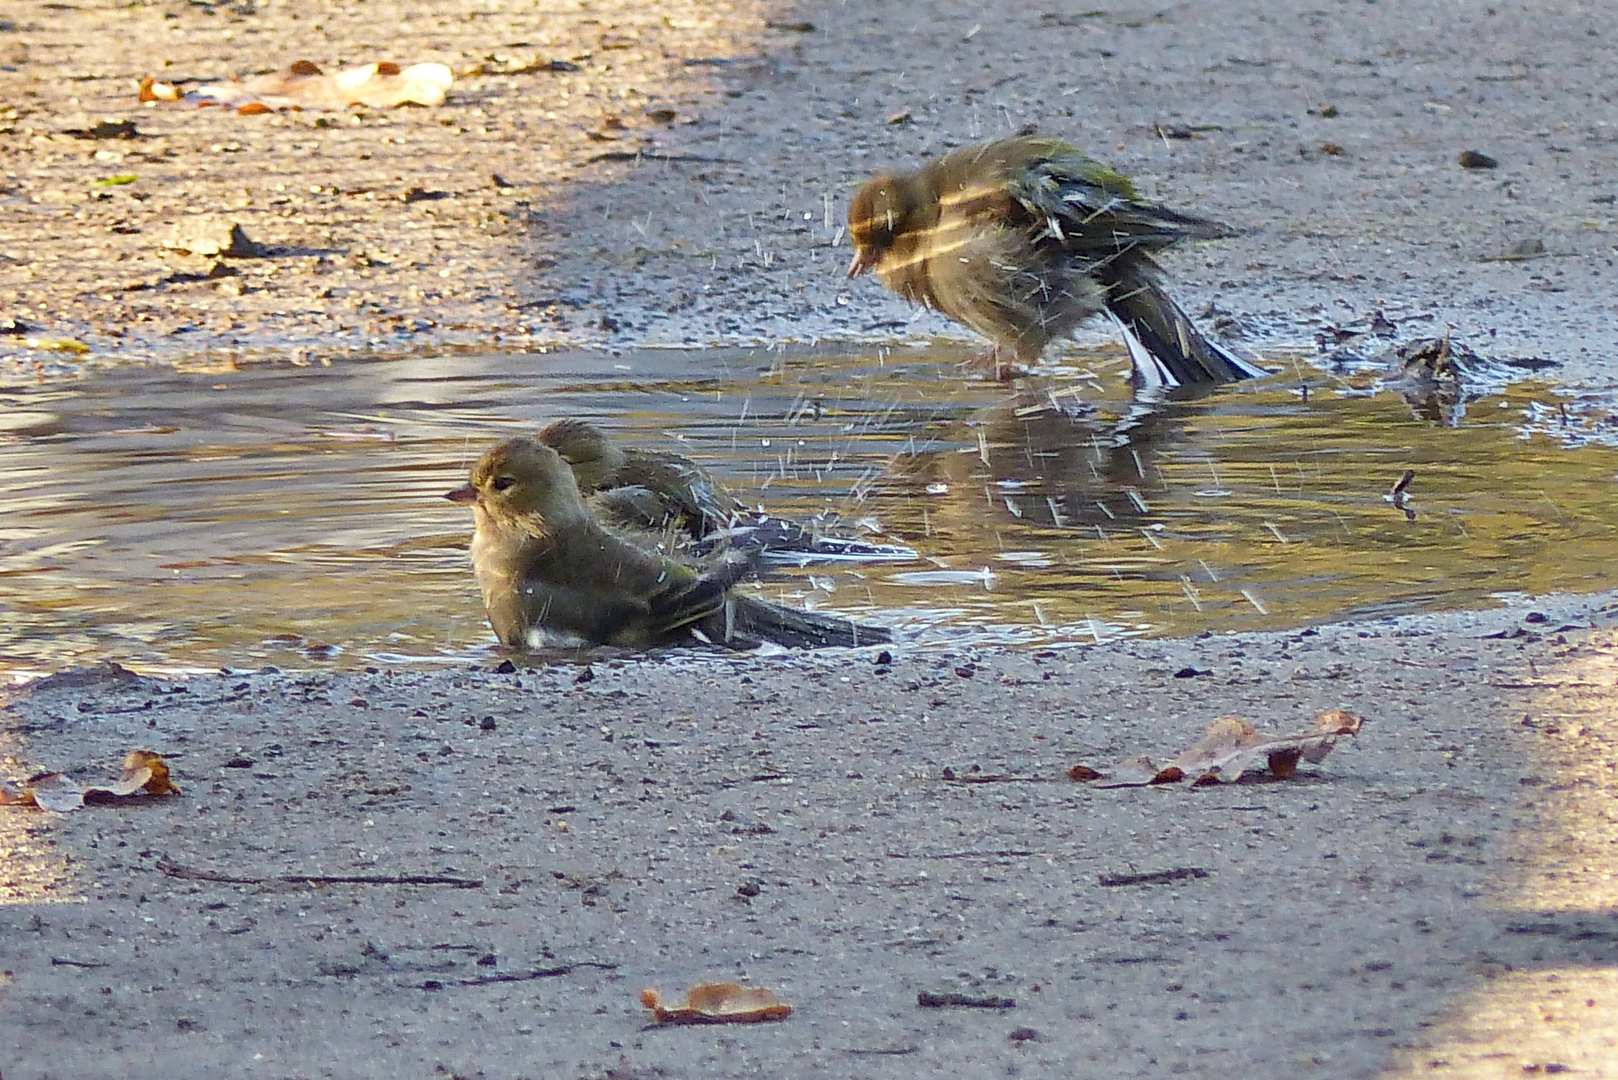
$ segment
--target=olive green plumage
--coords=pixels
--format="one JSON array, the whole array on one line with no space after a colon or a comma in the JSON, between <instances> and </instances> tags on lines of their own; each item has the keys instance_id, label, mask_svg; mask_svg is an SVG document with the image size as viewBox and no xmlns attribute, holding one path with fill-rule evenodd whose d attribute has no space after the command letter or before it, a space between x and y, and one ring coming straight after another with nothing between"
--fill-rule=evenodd
<instances>
[{"instance_id":1,"label":"olive green plumage","mask_svg":"<svg viewBox=\"0 0 1618 1080\"><path fill-rule=\"evenodd\" d=\"M873 270L886 286L910 302L929 306L977 331L1027 364L1035 363L1050 342L1067 336L1087 319L1106 312L1118 322L1130 347L1137 385L1151 387L1223 382L1264 374L1202 335L1162 288L1153 254L1185 239L1209 239L1229 235L1224 225L1164 208L1140 198L1129 179L1056 138L1026 135L954 151L907 174L881 173L858 189L849 207L849 227L855 250L849 277Z\"/></svg>"},{"instance_id":2,"label":"olive green plumage","mask_svg":"<svg viewBox=\"0 0 1618 1080\"><path fill-rule=\"evenodd\" d=\"M475 527L470 556L491 625L503 645L528 649L553 638L634 648L693 640L745 649L767 641L790 647L869 644L890 639L884 629L859 626L843 619L787 609L753 597L732 593L729 588L750 569L747 560L718 561L700 571L635 545L603 528L586 506L571 470L555 450L531 438L517 437L490 449L473 467L469 483L445 496L474 509Z\"/></svg>"},{"instance_id":3,"label":"olive green plumage","mask_svg":"<svg viewBox=\"0 0 1618 1080\"><path fill-rule=\"evenodd\" d=\"M911 561L917 557L913 549L836 534L747 507L707 470L684 456L621 444L587 420L559 419L544 427L535 438L554 449L569 466L590 510L602 524L636 543L684 556L709 554L718 550L755 553L766 563L802 565L825 562Z\"/></svg>"},{"instance_id":4,"label":"olive green plumage","mask_svg":"<svg viewBox=\"0 0 1618 1080\"><path fill-rule=\"evenodd\" d=\"M583 420L565 419L550 423L537 434L537 441L554 449L568 465L593 512L608 526L661 531L671 529L697 539L730 526L749 512L713 475L683 456L626 446L613 441L599 428Z\"/></svg>"}]
</instances>

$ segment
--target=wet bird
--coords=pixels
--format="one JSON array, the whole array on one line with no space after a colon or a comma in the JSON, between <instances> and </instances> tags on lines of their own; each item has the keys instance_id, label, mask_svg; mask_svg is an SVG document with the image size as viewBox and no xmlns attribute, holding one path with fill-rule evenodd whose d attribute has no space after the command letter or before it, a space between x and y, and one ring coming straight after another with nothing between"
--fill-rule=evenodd
<instances>
[{"instance_id":1,"label":"wet bird","mask_svg":"<svg viewBox=\"0 0 1618 1080\"><path fill-rule=\"evenodd\" d=\"M673 529L696 539L727 528L748 513L748 508L702 467L680 455L640 449L615 442L600 428L583 420L565 419L550 423L537 434L537 441L555 450L570 467L580 491L586 495L593 511L608 525L657 530Z\"/></svg>"},{"instance_id":2,"label":"wet bird","mask_svg":"<svg viewBox=\"0 0 1618 1080\"><path fill-rule=\"evenodd\" d=\"M470 555L490 623L502 644L519 649L550 643L607 644L633 648L693 641L746 649L767 641L789 647L853 646L889 641L888 631L839 618L789 609L730 589L749 569L747 559L721 559L699 570L640 547L604 529L587 508L571 470L554 449L526 436L492 447L473 467L469 483L445 494L451 501L473 507L475 523Z\"/></svg>"},{"instance_id":3,"label":"wet bird","mask_svg":"<svg viewBox=\"0 0 1618 1080\"><path fill-rule=\"evenodd\" d=\"M1230 231L1214 221L1178 213L1140 198L1130 180L1057 138L1022 135L954 151L908 174L879 173L857 191L849 207L849 227L855 250L849 278L874 270L884 285L910 302L934 309L991 339L997 372L1004 373L1000 350L1010 350L1022 366L1034 364L1051 341L1064 338L1090 317L1106 312L1122 330L1132 358L1136 389L1149 393L1179 386L1227 382L1266 374L1202 335L1165 291L1153 255L1182 240L1221 238Z\"/></svg>"},{"instance_id":4,"label":"wet bird","mask_svg":"<svg viewBox=\"0 0 1618 1080\"><path fill-rule=\"evenodd\" d=\"M553 421L538 433L537 441L554 449L568 465L591 510L604 524L633 538L675 538L678 547L699 555L720 549L758 552L765 562L801 564L836 561L911 561L918 557L912 548L828 535L795 522L748 508L708 471L684 456L620 444L595 425L577 418Z\"/></svg>"}]
</instances>

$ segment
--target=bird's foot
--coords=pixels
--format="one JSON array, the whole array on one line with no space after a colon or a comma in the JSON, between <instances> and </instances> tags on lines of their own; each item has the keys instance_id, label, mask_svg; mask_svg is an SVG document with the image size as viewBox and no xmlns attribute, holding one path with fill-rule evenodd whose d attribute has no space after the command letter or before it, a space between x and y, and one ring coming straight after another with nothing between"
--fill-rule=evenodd
<instances>
[{"instance_id":1,"label":"bird's foot","mask_svg":"<svg viewBox=\"0 0 1618 1080\"><path fill-rule=\"evenodd\" d=\"M997 346L991 348L982 356L965 362L960 366L969 370L985 370L992 373L995 381L1002 383L1009 383L1018 378L1028 377L1032 374L1031 370L1007 358L1002 349Z\"/></svg>"}]
</instances>

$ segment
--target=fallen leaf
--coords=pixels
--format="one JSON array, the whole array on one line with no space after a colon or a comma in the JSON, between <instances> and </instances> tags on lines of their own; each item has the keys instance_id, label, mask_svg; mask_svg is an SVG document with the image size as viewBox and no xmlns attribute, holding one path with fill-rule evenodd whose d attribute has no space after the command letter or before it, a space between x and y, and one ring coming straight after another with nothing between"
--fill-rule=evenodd
<instances>
[{"instance_id":1,"label":"fallen leaf","mask_svg":"<svg viewBox=\"0 0 1618 1080\"><path fill-rule=\"evenodd\" d=\"M228 218L209 214L184 215L168 230L160 241L164 248L182 251L201 256L220 256L236 258L261 257L265 248L248 237L241 224Z\"/></svg>"},{"instance_id":2,"label":"fallen leaf","mask_svg":"<svg viewBox=\"0 0 1618 1080\"><path fill-rule=\"evenodd\" d=\"M35 805L42 809L58 813L66 813L81 808L84 804L84 791L63 773L52 773L34 780L29 787Z\"/></svg>"},{"instance_id":3,"label":"fallen leaf","mask_svg":"<svg viewBox=\"0 0 1618 1080\"><path fill-rule=\"evenodd\" d=\"M110 784L83 786L63 773L51 773L35 777L20 791L0 782L0 805L30 805L53 812L66 813L77 810L89 803L116 803L139 795L158 796L181 793L179 787L173 783L166 763L160 755L148 750L135 750L124 758L120 779Z\"/></svg>"},{"instance_id":4,"label":"fallen leaf","mask_svg":"<svg viewBox=\"0 0 1618 1080\"><path fill-rule=\"evenodd\" d=\"M198 105L222 105L245 115L293 109L332 110L359 105L381 108L410 104L431 107L442 104L454 77L448 66L437 63L423 63L404 68L387 61L351 68L328 75L312 62L299 60L286 70L239 80L193 86L161 83L149 78L140 83L140 101L172 101Z\"/></svg>"},{"instance_id":5,"label":"fallen leaf","mask_svg":"<svg viewBox=\"0 0 1618 1080\"><path fill-rule=\"evenodd\" d=\"M1263 737L1249 724L1236 716L1225 716L1215 720L1207 727L1201 740L1176 758L1173 763L1188 773L1202 774L1219 769L1221 765L1238 757L1242 751L1263 743Z\"/></svg>"},{"instance_id":6,"label":"fallen leaf","mask_svg":"<svg viewBox=\"0 0 1618 1080\"><path fill-rule=\"evenodd\" d=\"M1106 788L1151 786L1178 782L1183 779L1183 772L1173 764L1160 770L1148 757L1142 756L1108 773L1082 765L1075 766L1067 772L1070 779L1083 782L1095 782L1095 787Z\"/></svg>"},{"instance_id":7,"label":"fallen leaf","mask_svg":"<svg viewBox=\"0 0 1618 1080\"><path fill-rule=\"evenodd\" d=\"M658 1023L671 1024L744 1023L780 1020L792 1015L792 1006L781 1003L773 992L763 987L744 987L735 983L696 984L687 991L685 1005L664 1007L659 991L650 988L643 990L641 996L642 1004L652 1010Z\"/></svg>"},{"instance_id":8,"label":"fallen leaf","mask_svg":"<svg viewBox=\"0 0 1618 1080\"><path fill-rule=\"evenodd\" d=\"M1067 774L1074 780L1092 783L1099 788L1152 786L1179 782L1192 775L1191 788L1234 782L1248 772L1267 768L1274 778L1283 780L1293 777L1300 762L1319 764L1330 753L1339 737L1358 735L1364 719L1339 709L1318 714L1311 734L1268 739L1240 717L1224 716L1209 724L1200 740L1159 771L1149 757L1142 756L1107 773L1082 764L1072 767Z\"/></svg>"},{"instance_id":9,"label":"fallen leaf","mask_svg":"<svg viewBox=\"0 0 1618 1080\"><path fill-rule=\"evenodd\" d=\"M140 785L148 795L181 794L181 789L172 781L167 764L161 756L151 750L135 750L126 755L123 764L124 780L127 781L138 773L145 772L147 776Z\"/></svg>"}]
</instances>

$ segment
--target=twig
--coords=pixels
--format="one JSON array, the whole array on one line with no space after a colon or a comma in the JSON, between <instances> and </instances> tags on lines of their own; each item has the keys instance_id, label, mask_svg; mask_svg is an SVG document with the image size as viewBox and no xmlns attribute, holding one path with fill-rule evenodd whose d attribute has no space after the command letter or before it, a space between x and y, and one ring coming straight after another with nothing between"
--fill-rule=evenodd
<instances>
[{"instance_id":1,"label":"twig","mask_svg":"<svg viewBox=\"0 0 1618 1080\"><path fill-rule=\"evenodd\" d=\"M440 990L448 986L476 986L537 980L565 975L582 968L594 968L602 970L613 970L618 967L618 963L608 962L583 961L547 968L536 969L526 972L493 974L445 982L441 980L426 980L415 988L432 991Z\"/></svg>"},{"instance_id":2,"label":"twig","mask_svg":"<svg viewBox=\"0 0 1618 1080\"><path fill-rule=\"evenodd\" d=\"M230 884L256 885L277 884L312 885L345 884L389 885L439 885L457 888L482 888L483 880L443 875L414 874L392 875L309 875L295 874L260 877L233 876L210 871L186 868L164 860L158 864L158 869L167 876L176 878Z\"/></svg>"},{"instance_id":3,"label":"twig","mask_svg":"<svg viewBox=\"0 0 1618 1080\"><path fill-rule=\"evenodd\" d=\"M1132 874L1100 875L1097 882L1104 887L1115 887L1170 883L1181 880L1207 878L1210 871L1194 867L1184 867L1167 870Z\"/></svg>"},{"instance_id":4,"label":"twig","mask_svg":"<svg viewBox=\"0 0 1618 1080\"><path fill-rule=\"evenodd\" d=\"M980 774L960 775L946 768L941 776L941 780L945 782L965 784L1020 783L1048 782L1052 778L1040 776L1028 776L1013 774Z\"/></svg>"},{"instance_id":5,"label":"twig","mask_svg":"<svg viewBox=\"0 0 1618 1080\"><path fill-rule=\"evenodd\" d=\"M992 996L975 996L952 992L940 993L920 990L917 995L917 1005L925 1008L960 1007L1006 1009L1015 1008L1015 1000L1011 998Z\"/></svg>"},{"instance_id":6,"label":"twig","mask_svg":"<svg viewBox=\"0 0 1618 1080\"><path fill-rule=\"evenodd\" d=\"M886 853L888 858L921 858L945 860L951 859L1009 857L1030 857L1037 853L1031 850L1009 849L997 850L969 850L935 853L893 852Z\"/></svg>"},{"instance_id":7,"label":"twig","mask_svg":"<svg viewBox=\"0 0 1618 1080\"><path fill-rule=\"evenodd\" d=\"M96 968L101 968L109 966L107 962L98 962L80 961L58 957L51 957L50 962L52 966L60 966L91 969Z\"/></svg>"},{"instance_id":8,"label":"twig","mask_svg":"<svg viewBox=\"0 0 1618 1080\"><path fill-rule=\"evenodd\" d=\"M875 1056L902 1056L918 1052L919 1047L914 1045L907 1045L893 1048L845 1048L844 1052L852 1055Z\"/></svg>"}]
</instances>

